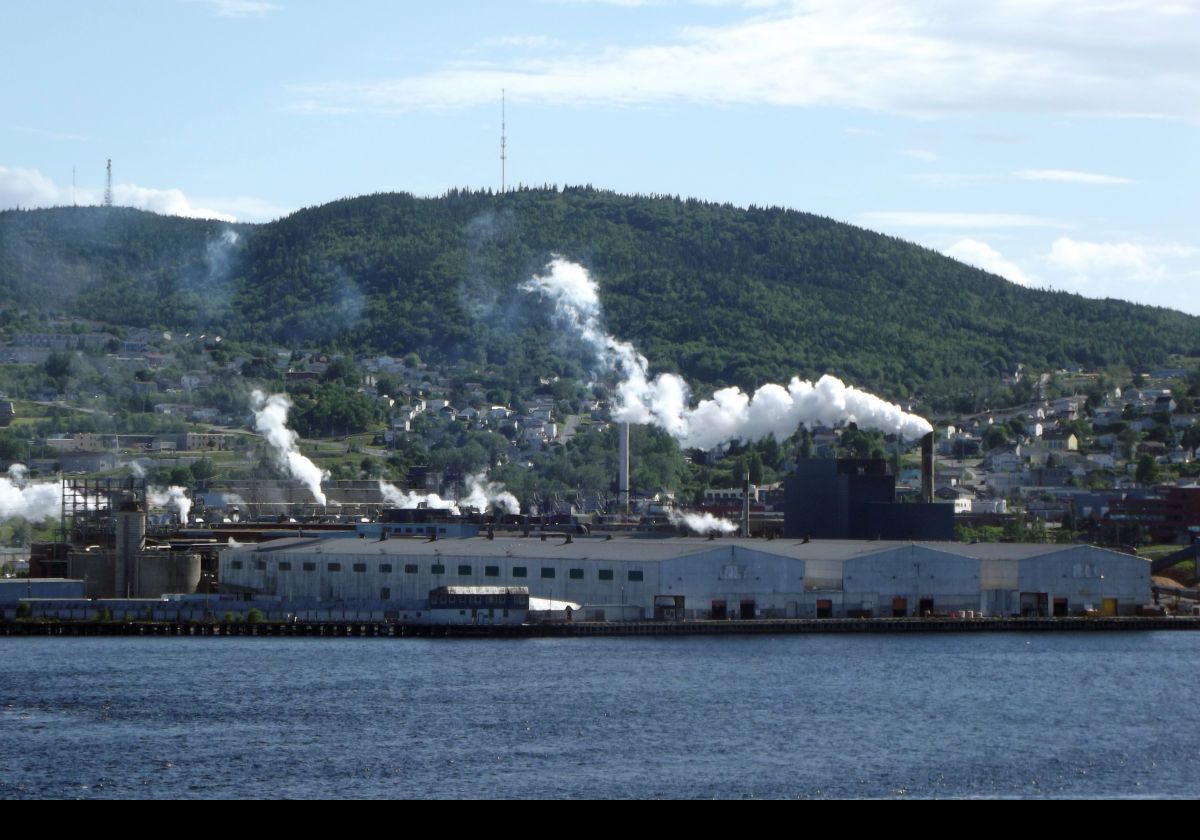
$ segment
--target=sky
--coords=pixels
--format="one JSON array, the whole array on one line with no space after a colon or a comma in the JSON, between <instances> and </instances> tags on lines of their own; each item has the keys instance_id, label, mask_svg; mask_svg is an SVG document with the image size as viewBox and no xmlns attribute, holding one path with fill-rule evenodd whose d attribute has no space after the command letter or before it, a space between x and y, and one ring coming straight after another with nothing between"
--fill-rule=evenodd
<instances>
[{"instance_id":1,"label":"sky","mask_svg":"<svg viewBox=\"0 0 1200 840\"><path fill-rule=\"evenodd\" d=\"M833 218L909 240L1025 285L1156 304L1200 315L1200 0L994 0L976 4L953 0L514 0L491 2L400 3L389 0L41 0L0 6L0 208L99 203L111 158L115 203L171 214L260 222L343 197L391 190L433 197L455 187L500 189L501 90L505 93L506 185L591 185L624 193L670 194L738 205L782 206Z\"/></svg>"}]
</instances>

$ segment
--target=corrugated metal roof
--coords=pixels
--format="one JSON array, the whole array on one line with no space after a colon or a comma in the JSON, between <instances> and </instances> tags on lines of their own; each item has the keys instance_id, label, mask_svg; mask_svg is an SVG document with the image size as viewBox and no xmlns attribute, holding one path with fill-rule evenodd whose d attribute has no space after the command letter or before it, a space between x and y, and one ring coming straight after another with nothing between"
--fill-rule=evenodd
<instances>
[{"instance_id":1,"label":"corrugated metal roof","mask_svg":"<svg viewBox=\"0 0 1200 840\"><path fill-rule=\"evenodd\" d=\"M726 538L711 540L701 537L650 537L626 535L574 537L569 544L561 537L510 537L497 535L494 540L483 537L440 537L436 540L420 537L394 537L382 541L351 538L286 538L258 544L232 547L226 550L241 553L277 553L349 556L427 557L516 558L531 560L567 559L659 562L717 551L728 551L732 548L806 561L839 563L849 559L916 546L961 557L982 560L1018 560L1091 547L1076 545L1007 543L906 542L894 541L818 540L809 541Z\"/></svg>"}]
</instances>

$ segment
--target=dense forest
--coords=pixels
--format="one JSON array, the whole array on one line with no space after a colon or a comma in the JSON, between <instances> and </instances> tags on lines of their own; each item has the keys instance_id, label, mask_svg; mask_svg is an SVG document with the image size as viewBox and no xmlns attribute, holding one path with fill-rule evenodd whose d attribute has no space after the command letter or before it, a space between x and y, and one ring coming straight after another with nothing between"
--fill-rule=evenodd
<instances>
[{"instance_id":1,"label":"dense forest","mask_svg":"<svg viewBox=\"0 0 1200 840\"><path fill-rule=\"evenodd\" d=\"M455 191L436 199L386 193L333 202L263 225L239 225L161 216L123 208L68 208L0 212L0 298L11 307L61 312L121 325L217 331L237 340L360 353L417 354L431 362L466 359L504 371L515 384L552 373L578 375L587 361L556 333L538 300L515 290L555 253L588 266L598 281L608 330L636 345L658 370L677 370L700 386L753 385L830 372L893 398L920 396L936 404L954 395L992 388L1020 362L1034 369L1160 364L1172 353L1200 354L1200 318L1158 308L1023 288L913 244L811 214L776 208L741 208L670 197L625 196L588 188L545 188L503 193Z\"/></svg>"}]
</instances>

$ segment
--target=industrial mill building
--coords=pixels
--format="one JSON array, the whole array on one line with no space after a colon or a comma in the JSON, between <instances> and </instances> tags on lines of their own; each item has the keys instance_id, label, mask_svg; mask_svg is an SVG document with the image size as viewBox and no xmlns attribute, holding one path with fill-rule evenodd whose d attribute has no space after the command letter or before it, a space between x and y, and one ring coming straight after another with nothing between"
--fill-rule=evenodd
<instances>
[{"instance_id":1,"label":"industrial mill building","mask_svg":"<svg viewBox=\"0 0 1200 840\"><path fill-rule=\"evenodd\" d=\"M580 604L586 619L605 620L655 617L655 607L669 601L683 617L699 619L747 618L890 617L973 613L991 616L1037 615L1130 614L1151 601L1149 563L1144 559L1090 546L1034 544L981 544L824 540L711 539L651 536L533 536L528 537L392 538L292 538L226 549L220 559L221 586L255 599L268 598L317 615L353 604L357 615L398 616L427 604L430 591L446 586L527 586L530 596Z\"/></svg>"}]
</instances>

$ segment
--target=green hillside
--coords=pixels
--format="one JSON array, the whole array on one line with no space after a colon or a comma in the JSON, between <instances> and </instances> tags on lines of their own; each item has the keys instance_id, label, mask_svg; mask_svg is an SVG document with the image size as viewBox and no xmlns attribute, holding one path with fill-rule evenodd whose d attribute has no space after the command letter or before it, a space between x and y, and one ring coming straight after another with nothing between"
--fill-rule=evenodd
<instances>
[{"instance_id":1,"label":"green hillside","mask_svg":"<svg viewBox=\"0 0 1200 840\"><path fill-rule=\"evenodd\" d=\"M936 400L991 387L1019 362L1037 369L1078 364L1090 368L1161 363L1171 353L1200 353L1200 319L1164 309L1022 288L918 246L814 215L783 209L746 209L668 197L629 197L587 188L523 190L505 194L455 192L433 200L387 193L337 201L259 227L189 220L109 207L0 212L0 295L17 306L61 310L118 324L218 331L244 341L398 355L415 351L427 360L463 358L494 365L518 382L550 372L579 373L578 350L559 340L541 306L515 288L556 253L589 266L599 281L609 330L635 343L657 369L680 370L696 383L748 385L831 372L895 398L918 394Z\"/></svg>"}]
</instances>

